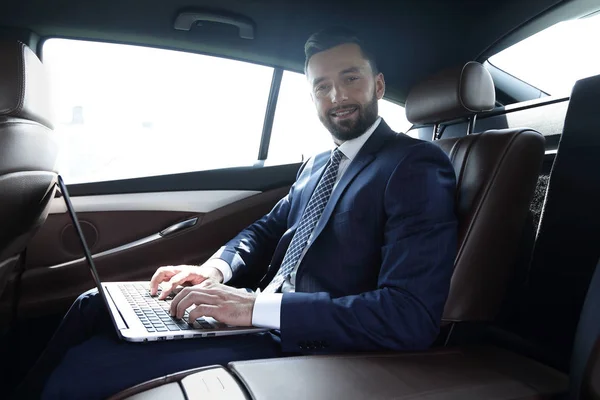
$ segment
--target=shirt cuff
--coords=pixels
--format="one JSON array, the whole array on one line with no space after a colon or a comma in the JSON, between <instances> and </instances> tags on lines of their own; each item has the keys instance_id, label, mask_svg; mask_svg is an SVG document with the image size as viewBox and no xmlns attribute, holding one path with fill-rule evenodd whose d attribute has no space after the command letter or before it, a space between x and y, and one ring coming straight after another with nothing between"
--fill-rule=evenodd
<instances>
[{"instance_id":1,"label":"shirt cuff","mask_svg":"<svg viewBox=\"0 0 600 400\"><path fill-rule=\"evenodd\" d=\"M225 260L218 258L212 258L207 261L204 265L210 266L216 268L222 273L223 277L223 284L231 280L233 274L230 266Z\"/></svg>"},{"instance_id":2,"label":"shirt cuff","mask_svg":"<svg viewBox=\"0 0 600 400\"><path fill-rule=\"evenodd\" d=\"M281 306L283 294L281 293L259 293L255 301L252 316L252 325L256 327L274 329L280 330L280 322Z\"/></svg>"}]
</instances>

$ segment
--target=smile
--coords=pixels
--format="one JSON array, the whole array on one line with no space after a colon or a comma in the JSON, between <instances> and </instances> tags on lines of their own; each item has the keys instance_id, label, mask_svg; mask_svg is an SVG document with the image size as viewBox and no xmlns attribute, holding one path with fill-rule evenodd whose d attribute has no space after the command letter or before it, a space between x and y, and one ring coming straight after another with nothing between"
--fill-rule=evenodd
<instances>
[{"instance_id":1,"label":"smile","mask_svg":"<svg viewBox=\"0 0 600 400\"><path fill-rule=\"evenodd\" d=\"M358 108L357 107L353 107L351 108L347 108L330 113L331 116L336 118L339 119L344 119L349 117L353 115L357 112Z\"/></svg>"}]
</instances>

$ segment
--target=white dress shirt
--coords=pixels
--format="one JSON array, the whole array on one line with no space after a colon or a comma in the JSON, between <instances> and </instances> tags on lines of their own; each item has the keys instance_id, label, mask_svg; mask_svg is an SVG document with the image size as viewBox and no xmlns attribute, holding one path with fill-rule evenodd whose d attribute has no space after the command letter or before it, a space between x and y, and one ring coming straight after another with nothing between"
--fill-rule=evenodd
<instances>
[{"instance_id":1,"label":"white dress shirt","mask_svg":"<svg viewBox=\"0 0 600 400\"><path fill-rule=\"evenodd\" d=\"M253 311L252 320L252 326L274 329L280 329L280 315L283 293L259 293L256 299ZM362 135L354 139L343 142L338 148L342 152L344 156L340 162L335 184L333 188L332 194L338 183L350 164L363 146L381 122L380 116L371 127ZM295 283L297 270L304 256L312 243L312 234L301 256L290 276L284 283L282 287L282 292L293 292L295 289ZM223 275L224 279L224 283L228 281L232 278L232 272L231 268L227 262L219 258L211 258L210 265L218 269ZM218 257L219 251L212 257Z\"/></svg>"}]
</instances>

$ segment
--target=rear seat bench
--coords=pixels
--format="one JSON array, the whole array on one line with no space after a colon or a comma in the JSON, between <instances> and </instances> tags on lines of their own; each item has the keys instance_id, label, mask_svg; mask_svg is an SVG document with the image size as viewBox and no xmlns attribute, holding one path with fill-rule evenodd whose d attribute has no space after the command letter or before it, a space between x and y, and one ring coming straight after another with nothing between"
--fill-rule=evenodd
<instances>
[{"instance_id":1,"label":"rear seat bench","mask_svg":"<svg viewBox=\"0 0 600 400\"><path fill-rule=\"evenodd\" d=\"M330 356L294 357L229 363L228 370L220 366L200 368L156 379L121 392L109 400L191 399L254 399L261 400L282 399L377 399L402 398L435 400L440 399L563 399L567 389L567 377L551 368L511 352L491 347L466 346L459 348L440 348L418 353L390 354L362 354ZM597 264L580 320L571 370L582 372L571 380L569 399L595 400L600 398L600 319L597 315L597 305L600 300L600 263Z\"/></svg>"},{"instance_id":2,"label":"rear seat bench","mask_svg":"<svg viewBox=\"0 0 600 400\"><path fill-rule=\"evenodd\" d=\"M479 399L547 399L560 398L568 392L568 377L542 364L509 351L489 346L464 346L450 348L440 347L421 352L305 356L229 363L228 369L219 366L197 369L153 380L115 395L113 399L148 399L162 391L169 390L173 398L183 398L183 389L188 399L201 398L250 398L259 400L284 398L305 399L335 398L354 399L374 398ZM525 128L482 132L461 138L436 141L450 156L458 177L457 203L460 241L450 293L444 314L445 324L492 321L498 311L517 251L518 239L534 189L544 153L544 139L539 133ZM468 116L493 106L493 84L481 65L470 63L464 68L435 76L413 90L407 102L407 114L411 120L436 124L444 120ZM598 267L582 314L572 369L581 372L581 378L571 382L571 394L581 390L581 399L600 399L599 379L600 369L600 320L592 309L592 296L600 297L600 267Z\"/></svg>"}]
</instances>

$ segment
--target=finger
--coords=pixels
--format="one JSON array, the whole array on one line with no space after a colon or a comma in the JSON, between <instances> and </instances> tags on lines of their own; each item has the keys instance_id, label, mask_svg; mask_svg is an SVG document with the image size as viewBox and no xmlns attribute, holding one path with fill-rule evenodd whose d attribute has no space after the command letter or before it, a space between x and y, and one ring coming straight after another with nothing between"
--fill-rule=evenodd
<instances>
[{"instance_id":1,"label":"finger","mask_svg":"<svg viewBox=\"0 0 600 400\"><path fill-rule=\"evenodd\" d=\"M190 312L188 322L193 323L197 319L203 317L210 317L214 318L218 320L219 311L220 307L216 305L199 305Z\"/></svg>"},{"instance_id":2,"label":"finger","mask_svg":"<svg viewBox=\"0 0 600 400\"><path fill-rule=\"evenodd\" d=\"M167 279L175 273L171 267L159 267L154 274L150 282L150 292L152 296L156 295L158 289L158 285L162 282Z\"/></svg>"},{"instance_id":3,"label":"finger","mask_svg":"<svg viewBox=\"0 0 600 400\"><path fill-rule=\"evenodd\" d=\"M179 302L175 311L175 315L178 319L182 318L188 308L194 305L213 305L219 302L215 295L214 297L205 293L197 291L194 291L190 293Z\"/></svg>"},{"instance_id":4,"label":"finger","mask_svg":"<svg viewBox=\"0 0 600 400\"><path fill-rule=\"evenodd\" d=\"M201 292L200 293L197 288L196 290L190 293L181 300L177 305L175 312L175 316L180 319L185 313L186 309L193 305L213 305L218 304L219 300L217 296L211 295Z\"/></svg>"},{"instance_id":5,"label":"finger","mask_svg":"<svg viewBox=\"0 0 600 400\"><path fill-rule=\"evenodd\" d=\"M181 301L183 299L189 294L192 288L193 287L185 287L173 298L170 304L170 308L169 312L172 317L176 316L177 308L178 305Z\"/></svg>"},{"instance_id":6,"label":"finger","mask_svg":"<svg viewBox=\"0 0 600 400\"><path fill-rule=\"evenodd\" d=\"M166 284L162 285L163 289L159 297L159 300L162 300L169 296L174 289L179 285L183 283L189 279L189 271L182 271L172 276L170 280Z\"/></svg>"},{"instance_id":7,"label":"finger","mask_svg":"<svg viewBox=\"0 0 600 400\"><path fill-rule=\"evenodd\" d=\"M197 286L184 287L180 292L176 294L171 302L170 308L170 312L171 316L176 316L179 302L191 293L196 291L200 291L205 292L210 294L214 294L214 291L211 289L205 289L200 285L195 285Z\"/></svg>"}]
</instances>

